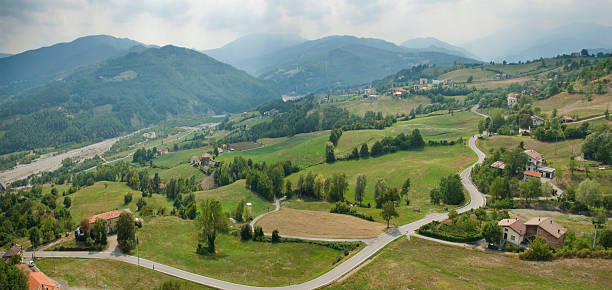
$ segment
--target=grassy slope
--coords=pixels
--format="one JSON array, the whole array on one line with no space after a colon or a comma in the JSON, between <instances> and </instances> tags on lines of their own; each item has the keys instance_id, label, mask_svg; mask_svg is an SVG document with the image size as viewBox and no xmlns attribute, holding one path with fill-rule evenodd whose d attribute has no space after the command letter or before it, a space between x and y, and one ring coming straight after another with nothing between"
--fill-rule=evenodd
<instances>
[{"instance_id":1,"label":"grassy slope","mask_svg":"<svg viewBox=\"0 0 612 290\"><path fill-rule=\"evenodd\" d=\"M364 173L367 177L366 193L363 203L375 203L373 194L376 181L379 177L385 179L390 186L400 188L406 178L410 177L412 184L408 197L411 202L409 207L403 205L399 208L400 216L397 222L402 225L424 215L430 209L435 207L429 204L429 191L438 184L441 177L454 173L458 173L476 158L467 146L461 145L453 146L427 147L423 150L403 151L372 158L349 161L341 161L331 164L324 164L313 166L287 178L297 185L298 176L311 172L321 174L325 177L331 177L333 173L343 172L347 175L349 183L349 189L344 197L352 201L354 197L354 187L357 174ZM288 203L287 206L297 208L319 210L327 208L320 203L301 203L293 201ZM378 209L358 209L371 215L377 220L382 221ZM420 214L412 212L416 208L420 208L424 211Z\"/></svg>"},{"instance_id":2,"label":"grassy slope","mask_svg":"<svg viewBox=\"0 0 612 290\"><path fill-rule=\"evenodd\" d=\"M203 172L189 164L181 164L176 166L169 169L163 169L155 168L148 171L150 176L153 177L155 173L159 173L160 178L167 181L172 178L177 178L181 177L185 179L189 179L194 175L196 180L200 180L207 176Z\"/></svg>"},{"instance_id":3,"label":"grassy slope","mask_svg":"<svg viewBox=\"0 0 612 290\"><path fill-rule=\"evenodd\" d=\"M558 111L558 114L565 114L578 115L579 118L583 118L591 116L603 114L608 106L612 105L612 93L610 92L602 95L594 94L592 96L592 101L587 101L583 94L568 94L566 91L546 99L534 102L534 106L542 108L542 111L550 114L555 107Z\"/></svg>"},{"instance_id":4,"label":"grassy slope","mask_svg":"<svg viewBox=\"0 0 612 290\"><path fill-rule=\"evenodd\" d=\"M198 242L194 223L174 217L158 217L147 222L137 234L141 244L139 250L142 257L192 272L224 280L252 285L273 286L297 283L311 279L322 274L330 269L340 252L327 247L311 245L303 243L283 243L277 244L257 242L240 242L238 237L227 235L219 235L217 239L217 254L213 256L203 256L195 253Z\"/></svg>"},{"instance_id":5,"label":"grassy slope","mask_svg":"<svg viewBox=\"0 0 612 290\"><path fill-rule=\"evenodd\" d=\"M297 135L272 145L250 150L235 152L229 152L221 154L217 159L221 161L226 160L233 160L234 156L242 156L255 162L265 162L269 164L276 162L290 160L295 164L301 167L305 167L323 162L324 158L324 147L329 137L329 132L324 131Z\"/></svg>"},{"instance_id":6,"label":"grassy slope","mask_svg":"<svg viewBox=\"0 0 612 290\"><path fill-rule=\"evenodd\" d=\"M75 222L79 221L86 217L96 214L116 209L129 208L134 214L137 211L136 202L141 196L141 192L130 189L125 183L101 181L103 182L98 182L91 186L82 188L75 193L69 196L72 200L72 204L70 211ZM154 194L153 197L146 198L147 204L156 208L163 206L171 209L172 205L165 196ZM132 193L133 199L128 205L124 205L124 196L127 192ZM58 206L63 206L63 197L57 199Z\"/></svg>"},{"instance_id":7,"label":"grassy slope","mask_svg":"<svg viewBox=\"0 0 612 290\"><path fill-rule=\"evenodd\" d=\"M574 176L571 176L569 169L569 159L571 155L579 156L581 152L582 139L568 140L557 142L541 142L530 137L514 136L496 136L488 139L478 141L478 145L487 155L492 149L501 147L508 148L516 148L522 140L526 149L531 149L535 150L543 155L549 167L553 167L559 170L563 173L563 179L557 172L556 179L561 181L567 185L576 185L587 177L584 172L574 172ZM595 167L590 167L591 176L602 185L602 192L612 192L612 169L600 170ZM578 163L579 167L594 166L594 162L584 162L583 164Z\"/></svg>"},{"instance_id":8,"label":"grassy slope","mask_svg":"<svg viewBox=\"0 0 612 290\"><path fill-rule=\"evenodd\" d=\"M416 238L409 241L403 237L388 246L370 263L342 282L333 284L328 288L339 289L418 289L442 288L449 289L491 289L500 288L523 289L612 289L612 264L608 260L592 259L567 259L550 262L532 262L519 260L518 258L444 245Z\"/></svg>"},{"instance_id":9,"label":"grassy slope","mask_svg":"<svg viewBox=\"0 0 612 290\"><path fill-rule=\"evenodd\" d=\"M534 217L551 217L556 222L565 227L570 231L575 233L578 236L587 235L591 236L594 235L594 228L592 222L592 217L588 217L583 215L565 214L555 211L544 211L528 209L514 209L510 211L511 217L517 217L525 221L526 221ZM612 227L610 224L610 217L608 223L608 228Z\"/></svg>"},{"instance_id":10,"label":"grassy slope","mask_svg":"<svg viewBox=\"0 0 612 290\"><path fill-rule=\"evenodd\" d=\"M202 154L207 152L207 150L200 149L196 148L196 149L183 150L176 152L172 152L169 154L161 156L153 160L153 165L164 168L171 168L179 165L180 164L189 163L190 159L193 155L200 157Z\"/></svg>"},{"instance_id":11,"label":"grassy slope","mask_svg":"<svg viewBox=\"0 0 612 290\"><path fill-rule=\"evenodd\" d=\"M340 103L334 103L333 105L346 109L353 114L364 115L366 111L380 112L384 115L402 113L409 114L410 110L417 107L420 104L426 105L432 103L426 96L414 96L404 99L399 99L388 96L380 96L378 100L374 101L371 101L367 99L363 99L360 95Z\"/></svg>"},{"instance_id":12,"label":"grassy slope","mask_svg":"<svg viewBox=\"0 0 612 290\"><path fill-rule=\"evenodd\" d=\"M95 259L56 258L54 259L44 259L37 261L36 265L49 276L55 279L59 278L67 282L70 287L81 288L96 288L101 289L105 287L112 289L151 289L161 286L164 282L169 281L179 282L184 289L208 289L210 288L170 276L145 268L140 267L140 273L141 277L138 281L138 266L118 261L111 260Z\"/></svg>"},{"instance_id":13,"label":"grassy slope","mask_svg":"<svg viewBox=\"0 0 612 290\"><path fill-rule=\"evenodd\" d=\"M243 199L247 202L251 202L253 205L252 211L254 217L263 213L274 209L274 205L273 203L262 198L260 196L245 188L245 180L240 180L229 185L210 190L196 192L196 201L204 200L209 198L213 198L222 201L224 211L231 212L235 209L239 201Z\"/></svg>"}]
</instances>

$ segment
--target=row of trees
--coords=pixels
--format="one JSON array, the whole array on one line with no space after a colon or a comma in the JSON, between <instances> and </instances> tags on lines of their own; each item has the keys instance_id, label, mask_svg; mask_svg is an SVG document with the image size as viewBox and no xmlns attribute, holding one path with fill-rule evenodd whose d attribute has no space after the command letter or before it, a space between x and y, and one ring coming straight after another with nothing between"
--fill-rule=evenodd
<instances>
[{"instance_id":1,"label":"row of trees","mask_svg":"<svg viewBox=\"0 0 612 290\"><path fill-rule=\"evenodd\" d=\"M375 157L401 150L406 150L424 147L425 143L418 129L414 129L410 135L408 135L401 133L395 137L385 137L381 140L375 142L369 151L368 145L364 143L359 147L354 147L351 153L348 157L348 159L353 159L366 158L370 156Z\"/></svg>"},{"instance_id":2,"label":"row of trees","mask_svg":"<svg viewBox=\"0 0 612 290\"><path fill-rule=\"evenodd\" d=\"M137 150L134 153L133 157L132 162L137 163L143 165L147 162L151 161L157 155L158 151L156 147L151 148L153 149L146 149L142 148Z\"/></svg>"},{"instance_id":3,"label":"row of trees","mask_svg":"<svg viewBox=\"0 0 612 290\"><path fill-rule=\"evenodd\" d=\"M463 191L463 187L459 175L455 174L451 174L441 179L439 186L435 188L430 191L430 199L433 204L438 204L441 202L451 205L459 205L465 201L465 197Z\"/></svg>"},{"instance_id":4,"label":"row of trees","mask_svg":"<svg viewBox=\"0 0 612 290\"><path fill-rule=\"evenodd\" d=\"M343 173L335 173L330 177L326 178L319 174L314 175L310 170L307 174L300 175L298 179L297 185L294 191L298 196L303 197L320 200L325 199L333 202L338 201L344 201L344 195L348 189L348 183L346 175Z\"/></svg>"}]
</instances>

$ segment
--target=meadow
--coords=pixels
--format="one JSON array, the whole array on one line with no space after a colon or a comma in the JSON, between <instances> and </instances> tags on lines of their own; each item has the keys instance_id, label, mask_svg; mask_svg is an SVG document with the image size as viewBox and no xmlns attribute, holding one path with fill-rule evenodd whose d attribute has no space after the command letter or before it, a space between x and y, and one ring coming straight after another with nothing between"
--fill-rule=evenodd
<instances>
[{"instance_id":1,"label":"meadow","mask_svg":"<svg viewBox=\"0 0 612 290\"><path fill-rule=\"evenodd\" d=\"M167 181L173 178L176 179L181 178L188 179L195 175L195 180L200 180L206 176L202 171L195 167L191 165L186 163L187 164L181 164L168 169L156 168L148 169L148 173L152 178L157 172L162 180L163 181Z\"/></svg>"},{"instance_id":2,"label":"meadow","mask_svg":"<svg viewBox=\"0 0 612 290\"><path fill-rule=\"evenodd\" d=\"M556 108L558 112L558 115L569 115L573 116L575 115L579 118L584 118L603 114L608 107L612 104L612 93L602 94L604 95L592 94L592 100L589 102L583 94L570 94L566 92L563 92L543 100L534 101L533 105L541 108L543 112L549 114Z\"/></svg>"},{"instance_id":3,"label":"meadow","mask_svg":"<svg viewBox=\"0 0 612 290\"><path fill-rule=\"evenodd\" d=\"M431 103L430 99L424 96L411 96L407 98L395 98L391 96L382 95L375 101L365 99L361 96L356 96L340 103L333 103L332 105L345 109L354 114L362 116L368 111L378 112L382 112L383 115L403 113L407 115L410 113L410 110L415 108L420 104L426 105Z\"/></svg>"},{"instance_id":4,"label":"meadow","mask_svg":"<svg viewBox=\"0 0 612 290\"><path fill-rule=\"evenodd\" d=\"M231 212L234 211L238 203L242 200L252 203L252 210L253 218L263 213L273 210L275 206L273 203L264 199L257 194L251 191L245 187L245 180L239 180L231 184L210 190L196 192L195 194L197 203L198 202L206 199L213 198L222 202L223 210L227 212Z\"/></svg>"},{"instance_id":5,"label":"meadow","mask_svg":"<svg viewBox=\"0 0 612 290\"><path fill-rule=\"evenodd\" d=\"M327 287L331 289L493 289L612 289L612 263L602 259L565 259L548 262L534 262L520 260L514 256L486 252L441 244L417 238L408 239L401 237L382 250L378 255L371 258L367 264L351 275Z\"/></svg>"},{"instance_id":6,"label":"meadow","mask_svg":"<svg viewBox=\"0 0 612 290\"><path fill-rule=\"evenodd\" d=\"M153 164L158 167L169 169L177 166L181 164L188 164L192 156L197 156L198 158L209 150L207 150L196 148L194 149L183 150L176 152L170 152L169 154L163 155L157 158L153 159Z\"/></svg>"}]
</instances>

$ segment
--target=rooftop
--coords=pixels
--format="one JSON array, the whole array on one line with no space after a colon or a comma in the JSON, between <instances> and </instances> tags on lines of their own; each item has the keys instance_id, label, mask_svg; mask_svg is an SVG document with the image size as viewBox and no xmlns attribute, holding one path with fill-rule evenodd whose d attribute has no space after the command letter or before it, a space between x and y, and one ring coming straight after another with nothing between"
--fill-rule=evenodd
<instances>
[{"instance_id":1,"label":"rooftop","mask_svg":"<svg viewBox=\"0 0 612 290\"><path fill-rule=\"evenodd\" d=\"M52 280L48 277L42 272L31 272L28 277L28 282L30 290L31 289L41 289L41 285L42 285L46 286L42 289L46 289L50 290L55 289L59 289L53 280Z\"/></svg>"},{"instance_id":2,"label":"rooftop","mask_svg":"<svg viewBox=\"0 0 612 290\"><path fill-rule=\"evenodd\" d=\"M102 219L107 220L117 218L119 217L121 213L125 212L129 212L129 210L113 210L115 211L111 211L103 213L88 217L89 224L90 223L94 223L96 219Z\"/></svg>"},{"instance_id":3,"label":"rooftop","mask_svg":"<svg viewBox=\"0 0 612 290\"><path fill-rule=\"evenodd\" d=\"M529 170L525 170L523 174L529 176L541 178L542 177L542 173L540 172L533 171Z\"/></svg>"},{"instance_id":4,"label":"rooftop","mask_svg":"<svg viewBox=\"0 0 612 290\"><path fill-rule=\"evenodd\" d=\"M505 163L501 161L495 161L495 162L491 164L491 167L502 169L502 170L505 169Z\"/></svg>"},{"instance_id":5,"label":"rooftop","mask_svg":"<svg viewBox=\"0 0 612 290\"><path fill-rule=\"evenodd\" d=\"M526 231L526 227L524 223L521 220L517 218L512 218L514 219L503 219L498 222L498 225L502 227L509 227L513 229L513 230L521 235L524 235Z\"/></svg>"},{"instance_id":6,"label":"rooftop","mask_svg":"<svg viewBox=\"0 0 612 290\"><path fill-rule=\"evenodd\" d=\"M549 217L534 217L526 222L525 225L530 225L538 226L556 238L559 238L564 235L567 231L567 229L561 226L555 222Z\"/></svg>"},{"instance_id":7,"label":"rooftop","mask_svg":"<svg viewBox=\"0 0 612 290\"><path fill-rule=\"evenodd\" d=\"M527 150L526 149L523 153L527 155L533 159L534 159L538 161L542 161L544 159L542 155L536 151L531 149Z\"/></svg>"}]
</instances>

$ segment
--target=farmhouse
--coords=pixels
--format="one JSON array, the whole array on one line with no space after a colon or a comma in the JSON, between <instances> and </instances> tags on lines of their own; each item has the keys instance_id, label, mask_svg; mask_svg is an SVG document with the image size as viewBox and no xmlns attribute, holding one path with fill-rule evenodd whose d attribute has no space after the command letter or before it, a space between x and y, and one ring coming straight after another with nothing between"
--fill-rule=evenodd
<instances>
[{"instance_id":1,"label":"farmhouse","mask_svg":"<svg viewBox=\"0 0 612 290\"><path fill-rule=\"evenodd\" d=\"M93 224L97 219L101 219L106 220L109 234L110 233L112 233L116 232L117 228L117 222L120 215L124 212L130 212L128 208L123 210L116 210L103 213L92 216L91 216L87 218L90 225L90 228L93 228Z\"/></svg>"},{"instance_id":2,"label":"farmhouse","mask_svg":"<svg viewBox=\"0 0 612 290\"><path fill-rule=\"evenodd\" d=\"M539 178L542 177L551 179L554 178L555 168L546 167L546 162L541 154L534 150L526 150L522 152L528 156L528 162L525 167L526 171L524 173L525 175L527 171L535 172L539 173ZM537 177L534 175L530 175L530 177Z\"/></svg>"},{"instance_id":3,"label":"farmhouse","mask_svg":"<svg viewBox=\"0 0 612 290\"><path fill-rule=\"evenodd\" d=\"M18 256L21 262L23 258L23 250L21 246L19 245L14 245L14 246L7 250L2 257L2 258L5 263L9 263L12 257L13 258L14 256Z\"/></svg>"},{"instance_id":4,"label":"farmhouse","mask_svg":"<svg viewBox=\"0 0 612 290\"><path fill-rule=\"evenodd\" d=\"M567 229L561 226L548 217L535 217L525 222L526 230L525 239L531 242L538 236L546 238L550 246L557 248L563 247L565 233L567 232Z\"/></svg>"},{"instance_id":5,"label":"farmhouse","mask_svg":"<svg viewBox=\"0 0 612 290\"><path fill-rule=\"evenodd\" d=\"M542 173L535 171L529 170L525 170L523 173L523 181L526 181L533 177L537 178L541 178L542 177Z\"/></svg>"},{"instance_id":6,"label":"farmhouse","mask_svg":"<svg viewBox=\"0 0 612 290\"><path fill-rule=\"evenodd\" d=\"M209 153L204 153L203 155L202 153L201 160L203 162L207 162L211 160L212 160L213 156Z\"/></svg>"},{"instance_id":7,"label":"farmhouse","mask_svg":"<svg viewBox=\"0 0 612 290\"><path fill-rule=\"evenodd\" d=\"M516 246L522 245L526 231L526 227L524 223L518 218L512 219L504 219L498 222L498 224L503 230L503 242L507 242Z\"/></svg>"},{"instance_id":8,"label":"farmhouse","mask_svg":"<svg viewBox=\"0 0 612 290\"><path fill-rule=\"evenodd\" d=\"M191 157L190 162L191 165L200 165L200 161L197 157L197 155L196 157L195 155Z\"/></svg>"},{"instance_id":9,"label":"farmhouse","mask_svg":"<svg viewBox=\"0 0 612 290\"><path fill-rule=\"evenodd\" d=\"M564 123L574 122L575 120L571 117L566 115L562 117L561 120Z\"/></svg>"},{"instance_id":10,"label":"farmhouse","mask_svg":"<svg viewBox=\"0 0 612 290\"><path fill-rule=\"evenodd\" d=\"M426 78L420 78L419 80L419 84L422 85L424 85L428 83L428 79Z\"/></svg>"},{"instance_id":11,"label":"farmhouse","mask_svg":"<svg viewBox=\"0 0 612 290\"><path fill-rule=\"evenodd\" d=\"M508 107L512 107L515 103L517 103L518 98L519 94L520 93L512 92L514 93L509 93L507 96L507 103Z\"/></svg>"},{"instance_id":12,"label":"farmhouse","mask_svg":"<svg viewBox=\"0 0 612 290\"><path fill-rule=\"evenodd\" d=\"M542 125L545 123L545 120L539 116L533 115L531 117L532 122L532 126L535 127Z\"/></svg>"},{"instance_id":13,"label":"farmhouse","mask_svg":"<svg viewBox=\"0 0 612 290\"><path fill-rule=\"evenodd\" d=\"M52 280L42 272L30 272L28 276L28 280L29 288L31 290L35 289L38 290L53 290L60 289L54 281Z\"/></svg>"}]
</instances>

